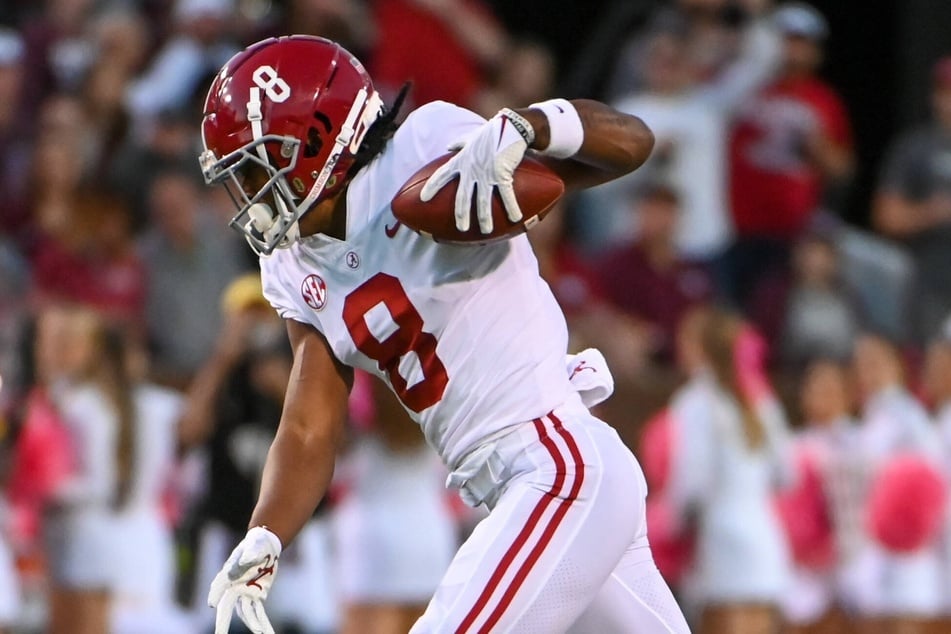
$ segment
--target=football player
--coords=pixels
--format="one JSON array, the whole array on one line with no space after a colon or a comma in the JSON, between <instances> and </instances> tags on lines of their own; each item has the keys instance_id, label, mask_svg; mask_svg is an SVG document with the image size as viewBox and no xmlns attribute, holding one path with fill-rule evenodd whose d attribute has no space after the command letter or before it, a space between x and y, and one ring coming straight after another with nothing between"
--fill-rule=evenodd
<instances>
[{"instance_id":1,"label":"football player","mask_svg":"<svg viewBox=\"0 0 951 634\"><path fill-rule=\"evenodd\" d=\"M453 179L460 179L454 210L458 229L469 230L473 197L480 231L491 231L491 194L497 188L512 222L522 218L512 187L513 172L527 152L545 161L571 188L588 187L628 173L643 163L654 145L651 131L638 119L593 101L555 99L517 110L504 109L488 120L443 101L423 105L397 127L395 120L406 89L387 108L360 62L335 42L308 36L292 36L258 42L232 58L215 77L204 107L202 167L207 183L224 183L240 208L232 223L259 254L265 296L285 320L295 358L283 412L264 470L261 492L247 532L213 583L208 602L217 608L217 632L226 633L234 609L253 632L273 632L263 608L283 547L293 539L327 491L345 419L354 366L384 379L451 471L448 482L471 505L485 504L491 512L459 550L413 632L687 632L683 616L653 563L645 531L645 483L639 466L613 429L590 414L565 369L566 324L524 236L480 247L440 244L399 225L389 202L411 175L451 147L459 152L429 179L420 196L427 200Z\"/></svg>"}]
</instances>

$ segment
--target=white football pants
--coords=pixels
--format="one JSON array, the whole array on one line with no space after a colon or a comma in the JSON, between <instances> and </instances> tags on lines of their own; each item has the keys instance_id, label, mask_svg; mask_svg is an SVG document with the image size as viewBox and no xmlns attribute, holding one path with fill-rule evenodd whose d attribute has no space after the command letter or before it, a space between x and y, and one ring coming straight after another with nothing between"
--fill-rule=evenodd
<instances>
[{"instance_id":1,"label":"white football pants","mask_svg":"<svg viewBox=\"0 0 951 634\"><path fill-rule=\"evenodd\" d=\"M556 634L566 632L581 634L684 634L689 632L685 619L654 564L647 540L645 516L646 484L639 465L613 429L590 414L579 402L558 408L549 415L521 425L495 441L487 461L490 466L469 479L478 485L464 493L477 500L484 498L492 511L460 548L426 610L410 634L485 633ZM486 472L497 487L485 487Z\"/></svg>"}]
</instances>

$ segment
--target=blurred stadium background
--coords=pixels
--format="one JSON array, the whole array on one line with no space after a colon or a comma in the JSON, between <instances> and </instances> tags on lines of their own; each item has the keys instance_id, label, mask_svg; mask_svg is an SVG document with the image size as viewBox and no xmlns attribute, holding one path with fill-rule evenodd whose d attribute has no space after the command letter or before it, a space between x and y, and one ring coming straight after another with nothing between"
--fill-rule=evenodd
<instances>
[{"instance_id":1,"label":"blurred stadium background","mask_svg":"<svg viewBox=\"0 0 951 634\"><path fill-rule=\"evenodd\" d=\"M568 198L532 234L541 269L567 314L574 348L601 347L616 374L616 394L598 410L637 453L652 487L648 518L657 561L699 632L951 632L951 517L946 500L951 467L951 4L944 0L817 0L810 4L747 0L6 0L0 3L0 632L210 633L214 615L203 604L208 581L246 526L264 456L278 418L289 361L281 325L263 300L250 251L227 226L232 210L227 196L203 187L197 164L202 99L212 74L238 49L263 37L302 32L336 39L366 61L379 90L389 99L410 79L412 106L443 98L490 116L502 106L522 106L552 96L599 98L645 119L658 137L653 159L630 178ZM442 491L445 474L420 445L421 438L379 386L361 378L353 397L351 434L334 490L283 563L270 607L279 632L405 633L431 592L456 545L480 517Z\"/></svg>"}]
</instances>

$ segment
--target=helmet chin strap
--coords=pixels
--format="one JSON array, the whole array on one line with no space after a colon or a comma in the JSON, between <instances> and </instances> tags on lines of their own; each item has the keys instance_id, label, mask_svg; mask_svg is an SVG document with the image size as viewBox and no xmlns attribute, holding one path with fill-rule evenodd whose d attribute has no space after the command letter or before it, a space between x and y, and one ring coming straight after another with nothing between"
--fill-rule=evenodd
<instances>
[{"instance_id":1,"label":"helmet chin strap","mask_svg":"<svg viewBox=\"0 0 951 634\"><path fill-rule=\"evenodd\" d=\"M277 221L277 216L268 204L258 202L248 208L249 226L255 231L260 234L262 239L269 244L278 237L283 227ZM300 238L298 222L294 222L281 239L278 246L288 246Z\"/></svg>"},{"instance_id":2,"label":"helmet chin strap","mask_svg":"<svg viewBox=\"0 0 951 634\"><path fill-rule=\"evenodd\" d=\"M295 199L283 179L278 179L274 184L278 191L274 192L273 197L279 213L275 212L269 205L258 202L248 209L249 220L247 228L259 234L269 246L279 238L278 247L287 247L300 238L298 220L288 221L308 209L321 195L340 157L348 147L358 146L382 107L382 100L377 92L362 88L358 93L335 141L331 152L306 196L292 210L287 203ZM247 112L254 142L263 137L261 88L252 86L247 107ZM271 164L262 142L254 147L256 152L265 165Z\"/></svg>"}]
</instances>

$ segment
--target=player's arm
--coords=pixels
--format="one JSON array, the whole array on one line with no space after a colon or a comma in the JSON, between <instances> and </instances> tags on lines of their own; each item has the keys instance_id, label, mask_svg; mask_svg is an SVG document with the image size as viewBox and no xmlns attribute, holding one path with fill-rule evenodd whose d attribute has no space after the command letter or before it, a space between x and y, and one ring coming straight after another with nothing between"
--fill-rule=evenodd
<instances>
[{"instance_id":1,"label":"player's arm","mask_svg":"<svg viewBox=\"0 0 951 634\"><path fill-rule=\"evenodd\" d=\"M574 108L580 121L580 146L575 153L563 158L547 156L543 159L562 179L568 189L586 188L612 180L637 169L647 160L654 145L654 136L646 124L638 117L620 112L605 104L593 100L577 99L569 102ZM550 149L552 140L552 130L549 115L541 109L531 107L514 111L529 121L534 131L534 139L529 148L544 153Z\"/></svg>"},{"instance_id":2,"label":"player's arm","mask_svg":"<svg viewBox=\"0 0 951 634\"><path fill-rule=\"evenodd\" d=\"M250 527L265 526L285 544L292 540L311 516L330 486L337 449L342 438L347 415L348 397L353 378L352 370L336 361L324 337L312 327L293 320L287 320L287 329L294 355L294 361L288 385L280 424L266 460L259 498L251 518Z\"/></svg>"},{"instance_id":3,"label":"player's arm","mask_svg":"<svg viewBox=\"0 0 951 634\"><path fill-rule=\"evenodd\" d=\"M217 609L215 634L226 634L234 611L252 631L263 634L275 634L262 606L275 577L283 547L293 539L310 517L330 485L337 446L342 436L353 372L337 362L323 336L311 327L289 319L286 326L295 356L279 427L265 464L260 495L252 516L248 533L235 548L211 584L208 600L209 605Z\"/></svg>"},{"instance_id":4,"label":"player's arm","mask_svg":"<svg viewBox=\"0 0 951 634\"><path fill-rule=\"evenodd\" d=\"M420 199L425 202L431 200L439 190L455 178L459 178L454 207L456 226L460 231L469 231L473 197L480 230L485 235L492 231L492 191L497 190L511 222L518 222L523 218L513 187L513 174L528 150L532 149L559 175L569 190L590 187L619 177L638 168L649 156L654 144L653 133L638 117L620 112L602 103L590 100L553 99L517 111L505 108L465 137L452 143L448 149L459 151L431 175L420 191Z\"/></svg>"}]
</instances>

